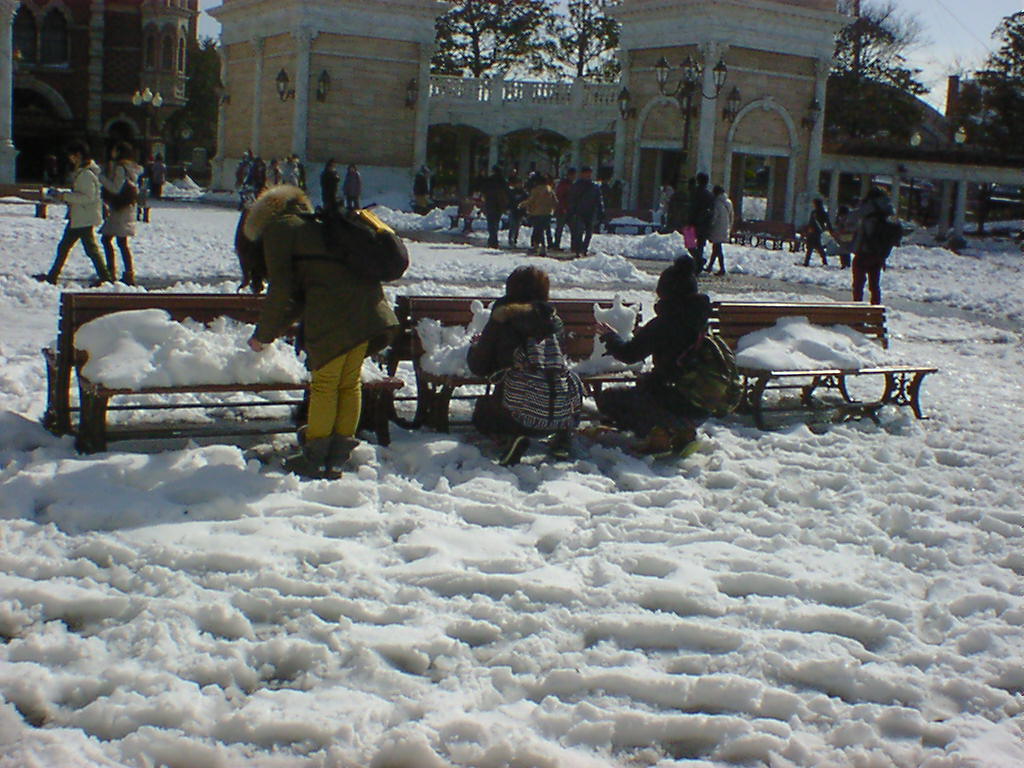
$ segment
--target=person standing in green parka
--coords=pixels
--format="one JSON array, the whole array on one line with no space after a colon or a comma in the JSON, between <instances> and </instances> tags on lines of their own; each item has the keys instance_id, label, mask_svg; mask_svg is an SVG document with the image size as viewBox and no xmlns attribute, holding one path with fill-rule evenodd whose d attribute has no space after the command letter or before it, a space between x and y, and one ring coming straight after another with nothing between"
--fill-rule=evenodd
<instances>
[{"instance_id":1,"label":"person standing in green parka","mask_svg":"<svg viewBox=\"0 0 1024 768\"><path fill-rule=\"evenodd\" d=\"M309 477L338 477L337 468L347 460L358 442L354 437L359 421L361 406L361 371L364 358L388 345L400 325L380 283L357 276L343 262L330 254L324 241L322 225L310 216L315 208L300 188L283 185L268 189L250 208L243 225L243 235L252 242L261 241L269 283L268 294L249 346L258 351L302 320L307 363L312 371L308 420L301 452L285 460L287 470Z\"/></svg>"}]
</instances>

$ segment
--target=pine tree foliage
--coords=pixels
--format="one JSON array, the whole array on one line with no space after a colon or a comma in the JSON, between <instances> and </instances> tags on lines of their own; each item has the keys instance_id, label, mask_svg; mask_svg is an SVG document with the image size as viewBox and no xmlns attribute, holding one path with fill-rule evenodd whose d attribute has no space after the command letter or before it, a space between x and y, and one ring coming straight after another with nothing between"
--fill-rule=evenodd
<instances>
[{"instance_id":1,"label":"pine tree foliage","mask_svg":"<svg viewBox=\"0 0 1024 768\"><path fill-rule=\"evenodd\" d=\"M963 111L976 132L976 139L993 146L1013 147L1020 151L1024 144L1024 11L1019 11L1003 19L992 36L1001 43L999 49L990 56L984 69L975 74L980 93L981 110Z\"/></svg>"},{"instance_id":2,"label":"pine tree foliage","mask_svg":"<svg viewBox=\"0 0 1024 768\"><path fill-rule=\"evenodd\" d=\"M551 15L546 26L549 39L542 49L546 68L558 75L574 77L585 77L608 81L618 78L619 68L615 55L619 41L620 23L609 14L610 9L620 4L620 0L569 0L566 13Z\"/></svg>"},{"instance_id":3,"label":"pine tree foliage","mask_svg":"<svg viewBox=\"0 0 1024 768\"><path fill-rule=\"evenodd\" d=\"M541 31L554 12L548 0L454 0L446 13L439 17L436 26L436 48L432 64L433 72L440 74L480 77L486 74L494 75L514 69L540 70L543 65L541 53Z\"/></svg>"},{"instance_id":4,"label":"pine tree foliage","mask_svg":"<svg viewBox=\"0 0 1024 768\"><path fill-rule=\"evenodd\" d=\"M915 98L927 90L918 79L920 71L907 65L903 54L920 42L921 27L916 18L899 13L896 3L890 0L862 4L860 15L838 35L833 66L828 85L826 120L830 136L861 138L884 135L904 140L912 133L919 121L920 111ZM852 13L854 0L845 0L840 5L841 12Z\"/></svg>"},{"instance_id":5,"label":"pine tree foliage","mask_svg":"<svg viewBox=\"0 0 1024 768\"><path fill-rule=\"evenodd\" d=\"M220 60L217 41L208 37L191 43L187 63L188 88L186 104L167 120L167 126L171 132L177 133L187 125L192 132L195 144L207 147L212 156L218 150L215 146L216 140L219 105L218 89L221 85L220 76Z\"/></svg>"}]
</instances>

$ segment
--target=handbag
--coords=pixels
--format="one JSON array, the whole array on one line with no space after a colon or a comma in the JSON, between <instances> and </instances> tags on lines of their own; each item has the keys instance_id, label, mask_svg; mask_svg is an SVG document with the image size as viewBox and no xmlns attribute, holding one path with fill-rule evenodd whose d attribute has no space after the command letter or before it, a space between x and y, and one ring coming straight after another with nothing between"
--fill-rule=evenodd
<instances>
[{"instance_id":1,"label":"handbag","mask_svg":"<svg viewBox=\"0 0 1024 768\"><path fill-rule=\"evenodd\" d=\"M682 232L684 239L685 247L689 249L696 248L698 243L696 228L692 225L688 225L683 228Z\"/></svg>"}]
</instances>

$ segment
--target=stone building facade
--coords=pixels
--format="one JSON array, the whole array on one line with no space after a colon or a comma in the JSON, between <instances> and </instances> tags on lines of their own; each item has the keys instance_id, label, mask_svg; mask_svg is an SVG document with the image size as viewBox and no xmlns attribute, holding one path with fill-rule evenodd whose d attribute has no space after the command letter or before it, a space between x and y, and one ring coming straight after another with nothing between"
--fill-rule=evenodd
<instances>
[{"instance_id":1,"label":"stone building facade","mask_svg":"<svg viewBox=\"0 0 1024 768\"><path fill-rule=\"evenodd\" d=\"M266 158L297 153L314 169L331 157L363 166L369 176L389 175L405 184L427 157L428 139L457 143L460 188L468 185L470 164L478 172L505 157L511 136L529 132L562 138L567 145L566 164L601 161L603 145L615 147L606 159L625 188L624 206L652 208L662 184L703 170L741 199L746 178L756 171L765 179L766 216L790 221L816 188L826 84L836 33L847 20L836 12L836 0L625 0L615 12L622 24L620 57L623 72L620 84L545 83L430 77L435 18L445 9L437 0L226 0L213 13L222 25L222 78L227 88L220 129L220 179L225 182L244 151L250 149ZM654 66L663 57L677 66L690 55L703 65L702 93L694 93L687 131L684 99L660 92ZM729 71L722 92L714 94L714 67L722 61ZM623 86L630 93L629 109L620 109L618 95ZM728 97L738 108L726 115Z\"/></svg>"},{"instance_id":2,"label":"stone building facade","mask_svg":"<svg viewBox=\"0 0 1024 768\"><path fill-rule=\"evenodd\" d=\"M186 71L188 50L197 35L198 0L0 0L0 67L9 67L9 71L0 70L0 98L12 105L8 118L0 120L0 178L39 178L44 155L55 152L71 138L86 139L97 152L113 139L127 139L143 151L147 138L158 150L160 118L186 103ZM134 91L146 88L161 94L164 106L155 115L131 103Z\"/></svg>"},{"instance_id":3,"label":"stone building facade","mask_svg":"<svg viewBox=\"0 0 1024 768\"><path fill-rule=\"evenodd\" d=\"M434 40L434 20L444 6L434 0L227 0L211 12L222 25L222 80L226 88L218 131L218 155L214 162L215 178L226 182L244 152L250 150L268 159L297 153L314 170L330 158L360 165L368 175L383 183L390 177L400 176L404 186L409 170L425 162L430 62Z\"/></svg>"}]
</instances>

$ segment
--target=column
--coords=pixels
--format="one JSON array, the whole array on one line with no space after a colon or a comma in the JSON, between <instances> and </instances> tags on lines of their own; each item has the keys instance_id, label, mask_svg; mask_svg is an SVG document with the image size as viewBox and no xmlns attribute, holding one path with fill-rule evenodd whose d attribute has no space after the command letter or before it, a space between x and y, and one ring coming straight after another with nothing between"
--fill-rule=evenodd
<instances>
[{"instance_id":1,"label":"column","mask_svg":"<svg viewBox=\"0 0 1024 768\"><path fill-rule=\"evenodd\" d=\"M427 153L430 119L429 109L430 91L430 67L434 46L430 44L421 44L419 68L417 73L419 86L417 103L415 107L415 118L413 164L413 174L417 172L420 167L427 164Z\"/></svg>"},{"instance_id":2,"label":"column","mask_svg":"<svg viewBox=\"0 0 1024 768\"><path fill-rule=\"evenodd\" d=\"M475 180L471 178L472 150L472 143L471 139L462 128L456 128L457 143L459 154L458 187L458 194L463 197L469 193Z\"/></svg>"},{"instance_id":3,"label":"column","mask_svg":"<svg viewBox=\"0 0 1024 768\"><path fill-rule=\"evenodd\" d=\"M581 139L576 138L571 140L570 147L570 167L576 168L578 172L581 168L582 158L582 144Z\"/></svg>"},{"instance_id":4,"label":"column","mask_svg":"<svg viewBox=\"0 0 1024 768\"><path fill-rule=\"evenodd\" d=\"M104 0L94 0L90 5L90 29L88 75L87 131L95 137L101 138L103 126L103 81L105 4Z\"/></svg>"},{"instance_id":5,"label":"column","mask_svg":"<svg viewBox=\"0 0 1024 768\"><path fill-rule=\"evenodd\" d=\"M17 151L14 146L12 127L13 80L13 16L19 6L18 0L0 0L0 183L11 183L15 181Z\"/></svg>"},{"instance_id":6,"label":"column","mask_svg":"<svg viewBox=\"0 0 1024 768\"><path fill-rule=\"evenodd\" d=\"M942 182L940 204L937 228L938 228L938 235L943 238L947 235L951 225L952 219L951 212L953 201L953 196L954 182L944 178Z\"/></svg>"},{"instance_id":7,"label":"column","mask_svg":"<svg viewBox=\"0 0 1024 768\"><path fill-rule=\"evenodd\" d=\"M865 172L861 174L860 181L860 199L862 200L866 197L872 186L873 181L871 173Z\"/></svg>"},{"instance_id":8,"label":"column","mask_svg":"<svg viewBox=\"0 0 1024 768\"><path fill-rule=\"evenodd\" d=\"M829 190L829 198L828 209L833 221L838 211L841 174L839 168L835 168L830 171Z\"/></svg>"},{"instance_id":9,"label":"column","mask_svg":"<svg viewBox=\"0 0 1024 768\"><path fill-rule=\"evenodd\" d=\"M291 151L304 161L308 144L310 73L311 44L317 33L309 27L302 27L292 33L296 43L295 53L296 57L295 92L292 127Z\"/></svg>"},{"instance_id":10,"label":"column","mask_svg":"<svg viewBox=\"0 0 1024 768\"><path fill-rule=\"evenodd\" d=\"M499 155L501 134L489 134L489 144L488 163L487 174L490 174L491 170L499 163Z\"/></svg>"},{"instance_id":11,"label":"column","mask_svg":"<svg viewBox=\"0 0 1024 768\"><path fill-rule=\"evenodd\" d=\"M719 112L718 107L718 98L705 99L704 94L715 94L714 68L718 62L728 51L728 45L713 42L701 45L701 55L703 62L702 94L694 93L694 99L700 102L696 172L706 172L712 178L713 166L715 131Z\"/></svg>"},{"instance_id":12,"label":"column","mask_svg":"<svg viewBox=\"0 0 1024 768\"><path fill-rule=\"evenodd\" d=\"M968 182L962 179L955 182L956 190L955 205L953 213L953 235L957 237L963 237L966 219L967 195Z\"/></svg>"},{"instance_id":13,"label":"column","mask_svg":"<svg viewBox=\"0 0 1024 768\"><path fill-rule=\"evenodd\" d=\"M901 198L902 176L898 168L894 168L891 175L892 181L890 193L890 200L897 218L899 217Z\"/></svg>"},{"instance_id":14,"label":"column","mask_svg":"<svg viewBox=\"0 0 1024 768\"><path fill-rule=\"evenodd\" d=\"M631 125L629 119L620 115L615 124L613 172L614 179L618 180L628 187L625 177L625 162L627 135ZM619 55L622 73L621 83L624 88L628 88L630 68L629 64L628 51L621 49ZM629 189L623 189L623 199L628 199Z\"/></svg>"},{"instance_id":15,"label":"column","mask_svg":"<svg viewBox=\"0 0 1024 768\"><path fill-rule=\"evenodd\" d=\"M227 161L226 132L226 106L228 79L228 58L226 49L222 45L217 48L220 64L220 82L224 92L218 96L217 147L217 153L212 162L212 185L216 188L225 188L229 189L234 185L227 181L227 177L225 173L225 165Z\"/></svg>"},{"instance_id":16,"label":"column","mask_svg":"<svg viewBox=\"0 0 1024 768\"><path fill-rule=\"evenodd\" d=\"M260 148L262 124L262 95L264 62L263 55L265 44L265 37L256 37L251 42L254 57L253 78L253 99L251 137L251 149L257 155L261 154Z\"/></svg>"},{"instance_id":17,"label":"column","mask_svg":"<svg viewBox=\"0 0 1024 768\"><path fill-rule=\"evenodd\" d=\"M831 65L830 61L816 59L814 63L815 79L814 98L821 107L821 112L810 130L808 141L806 187L808 200L812 201L819 193L821 166L821 154L824 125L824 113L827 89L827 80Z\"/></svg>"}]
</instances>

